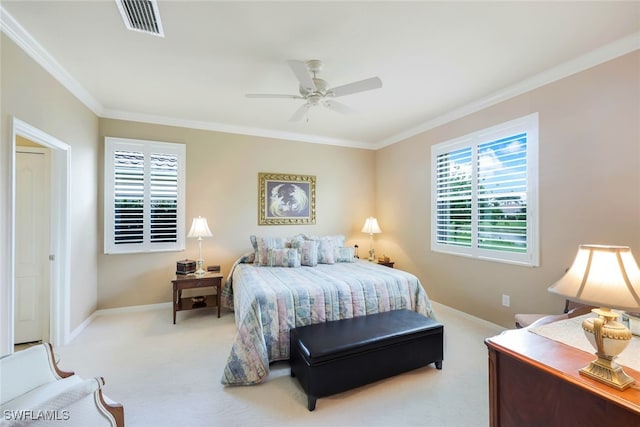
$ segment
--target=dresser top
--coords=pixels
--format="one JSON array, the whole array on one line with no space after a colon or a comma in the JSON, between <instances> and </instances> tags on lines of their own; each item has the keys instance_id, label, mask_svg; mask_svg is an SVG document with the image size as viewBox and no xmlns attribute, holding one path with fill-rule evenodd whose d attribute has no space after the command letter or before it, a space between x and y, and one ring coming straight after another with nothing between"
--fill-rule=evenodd
<instances>
[{"instance_id":1,"label":"dresser top","mask_svg":"<svg viewBox=\"0 0 640 427\"><path fill-rule=\"evenodd\" d=\"M620 391L579 374L579 369L583 368L596 358L595 353L588 353L565 344L541 336L531 332L526 329L508 330L499 335L486 339L485 342L488 348L517 359L521 360L550 374L561 378L604 398L626 407L640 414L640 373L630 368L623 366L625 372L637 380L636 384L624 391ZM575 333L583 333L580 329Z\"/></svg>"}]
</instances>

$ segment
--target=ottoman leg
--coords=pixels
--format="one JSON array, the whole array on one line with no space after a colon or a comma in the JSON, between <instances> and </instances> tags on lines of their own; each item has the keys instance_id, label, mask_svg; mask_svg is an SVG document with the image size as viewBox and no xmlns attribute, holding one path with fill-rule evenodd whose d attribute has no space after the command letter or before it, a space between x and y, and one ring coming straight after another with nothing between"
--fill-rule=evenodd
<instances>
[{"instance_id":1,"label":"ottoman leg","mask_svg":"<svg viewBox=\"0 0 640 427\"><path fill-rule=\"evenodd\" d=\"M435 361L437 362L433 362L435 363L435 367L439 370L443 369L442 368L442 361Z\"/></svg>"},{"instance_id":2,"label":"ottoman leg","mask_svg":"<svg viewBox=\"0 0 640 427\"><path fill-rule=\"evenodd\" d=\"M308 399L308 409L309 411L313 411L315 409L316 405L316 397L310 396L309 394Z\"/></svg>"}]
</instances>

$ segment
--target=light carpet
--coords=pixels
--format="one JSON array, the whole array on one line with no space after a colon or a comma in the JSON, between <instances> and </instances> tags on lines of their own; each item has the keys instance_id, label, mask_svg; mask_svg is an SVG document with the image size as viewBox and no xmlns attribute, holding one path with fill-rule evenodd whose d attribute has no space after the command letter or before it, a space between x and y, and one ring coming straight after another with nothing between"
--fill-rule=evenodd
<instances>
[{"instance_id":1,"label":"light carpet","mask_svg":"<svg viewBox=\"0 0 640 427\"><path fill-rule=\"evenodd\" d=\"M178 313L177 325L172 325L171 307L151 310L100 315L68 345L55 349L63 369L74 371L84 377L102 376L106 381L105 394L124 405L126 426L130 427L145 426L404 426L472 427L489 425L487 350L483 340L501 332L502 328L435 303L434 310L439 321L445 325L443 370L438 370L432 365L333 396L318 399L315 411L307 411L307 398L295 378L291 378L288 362L279 362L272 365L270 375L264 383L255 386L225 387L219 383L236 331L233 312L223 311L221 319L216 318L215 310L198 310Z\"/></svg>"}]
</instances>

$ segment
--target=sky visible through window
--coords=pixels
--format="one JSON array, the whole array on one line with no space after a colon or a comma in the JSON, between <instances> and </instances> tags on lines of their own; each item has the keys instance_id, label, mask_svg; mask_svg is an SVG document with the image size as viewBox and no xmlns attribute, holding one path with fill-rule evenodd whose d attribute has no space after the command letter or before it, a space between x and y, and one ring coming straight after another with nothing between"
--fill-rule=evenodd
<instances>
[{"instance_id":1,"label":"sky visible through window","mask_svg":"<svg viewBox=\"0 0 640 427\"><path fill-rule=\"evenodd\" d=\"M476 156L470 146L439 155L438 159L439 241L448 244L467 246L472 245L472 194L476 194L477 229L475 233L478 247L486 249L519 252L526 252L527 230L527 136L525 132L507 137L478 144ZM477 160L476 177L473 176L473 168L474 156Z\"/></svg>"},{"instance_id":2,"label":"sky visible through window","mask_svg":"<svg viewBox=\"0 0 640 427\"><path fill-rule=\"evenodd\" d=\"M520 193L520 196L526 199L526 178L527 174L526 165L526 134L522 134L479 145L478 180L481 188L479 189L481 194L488 193Z\"/></svg>"}]
</instances>

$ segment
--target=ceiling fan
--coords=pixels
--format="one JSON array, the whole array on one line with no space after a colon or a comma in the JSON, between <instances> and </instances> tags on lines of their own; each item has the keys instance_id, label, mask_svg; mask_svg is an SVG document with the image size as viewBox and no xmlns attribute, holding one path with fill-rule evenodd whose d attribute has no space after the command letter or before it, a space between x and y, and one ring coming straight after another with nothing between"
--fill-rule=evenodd
<instances>
[{"instance_id":1,"label":"ceiling fan","mask_svg":"<svg viewBox=\"0 0 640 427\"><path fill-rule=\"evenodd\" d=\"M289 120L295 122L303 118L306 113L311 107L321 105L334 111L342 113L348 113L352 110L345 105L334 100L334 98L379 88L382 88L382 82L379 77L374 77L335 87L330 87L327 81L316 77L322 68L322 61L318 60L299 61L295 60L287 60L288 64L299 82L299 95L273 94L245 94L249 98L276 98L299 99L305 100L304 104L296 110Z\"/></svg>"}]
</instances>

